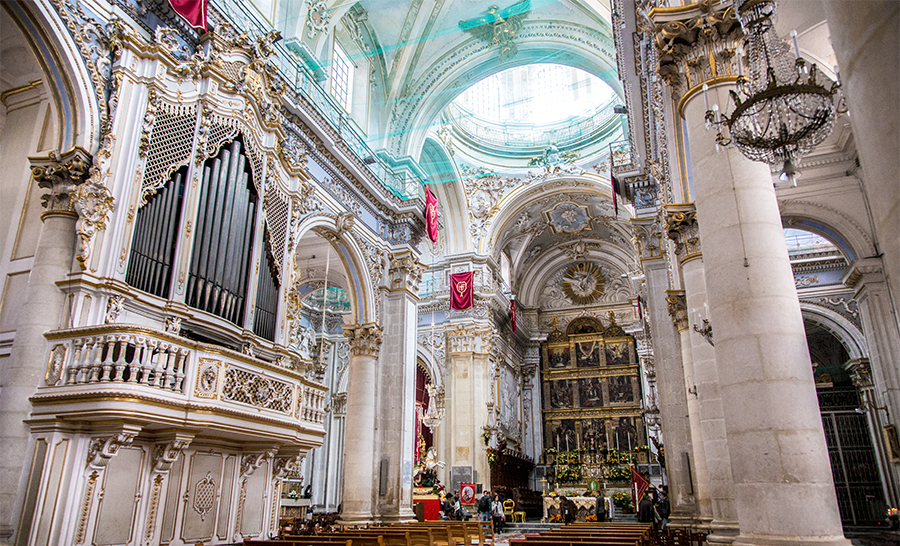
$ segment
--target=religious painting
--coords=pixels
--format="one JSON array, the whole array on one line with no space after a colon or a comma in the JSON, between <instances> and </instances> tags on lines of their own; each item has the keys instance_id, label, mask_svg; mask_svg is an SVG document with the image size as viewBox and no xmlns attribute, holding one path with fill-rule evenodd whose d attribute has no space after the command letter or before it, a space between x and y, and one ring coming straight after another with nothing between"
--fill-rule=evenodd
<instances>
[{"instance_id":1,"label":"religious painting","mask_svg":"<svg viewBox=\"0 0 900 546\"><path fill-rule=\"evenodd\" d=\"M553 447L560 451L571 451L577 449L579 445L579 437L576 432L575 425L576 421L573 419L564 419L557 422L547 422L548 435L545 439L545 444L551 444L547 447Z\"/></svg>"},{"instance_id":2,"label":"religious painting","mask_svg":"<svg viewBox=\"0 0 900 546\"><path fill-rule=\"evenodd\" d=\"M551 230L557 234L572 234L591 229L591 219L586 206L580 206L573 203L563 203L558 205L553 209L548 211L544 211Z\"/></svg>"},{"instance_id":3,"label":"religious painting","mask_svg":"<svg viewBox=\"0 0 900 546\"><path fill-rule=\"evenodd\" d=\"M606 353L606 364L609 366L628 366L631 362L630 356L631 354L629 342L620 342L618 343L609 343L605 345Z\"/></svg>"},{"instance_id":4,"label":"religious painting","mask_svg":"<svg viewBox=\"0 0 900 546\"><path fill-rule=\"evenodd\" d=\"M548 367L551 369L559 369L568 367L570 363L570 350L568 345L564 346L548 347L547 352L547 357Z\"/></svg>"},{"instance_id":5,"label":"religious painting","mask_svg":"<svg viewBox=\"0 0 900 546\"><path fill-rule=\"evenodd\" d=\"M607 436L603 419L583 419L581 423L582 425L582 436L584 443L584 447L590 451L602 449L607 445Z\"/></svg>"},{"instance_id":6,"label":"religious painting","mask_svg":"<svg viewBox=\"0 0 900 546\"><path fill-rule=\"evenodd\" d=\"M638 432L641 427L640 419L633 417L621 417L610 421L609 424L613 429L611 433L614 448L621 450L631 450L641 444L641 437Z\"/></svg>"},{"instance_id":7,"label":"religious painting","mask_svg":"<svg viewBox=\"0 0 900 546\"><path fill-rule=\"evenodd\" d=\"M598 367L601 363L601 352L604 345L599 341L596 340L592 341L575 342L576 360L576 364L578 368L593 367Z\"/></svg>"},{"instance_id":8,"label":"religious painting","mask_svg":"<svg viewBox=\"0 0 900 546\"><path fill-rule=\"evenodd\" d=\"M551 409L564 409L573 407L573 395L570 380L557 380L549 382L549 404Z\"/></svg>"},{"instance_id":9,"label":"religious painting","mask_svg":"<svg viewBox=\"0 0 900 546\"><path fill-rule=\"evenodd\" d=\"M603 406L603 398L602 385L598 376L591 378L584 378L578 379L579 405L583 408L594 408Z\"/></svg>"},{"instance_id":10,"label":"religious painting","mask_svg":"<svg viewBox=\"0 0 900 546\"><path fill-rule=\"evenodd\" d=\"M612 376L608 378L608 393L609 404L634 403L635 399L633 385L633 377L629 375L623 375L619 376Z\"/></svg>"}]
</instances>

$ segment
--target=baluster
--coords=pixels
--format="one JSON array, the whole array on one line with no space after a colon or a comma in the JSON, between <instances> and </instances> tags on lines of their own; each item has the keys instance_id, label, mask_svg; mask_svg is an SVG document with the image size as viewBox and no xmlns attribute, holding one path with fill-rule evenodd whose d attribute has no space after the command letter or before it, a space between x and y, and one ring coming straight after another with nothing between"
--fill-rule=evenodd
<instances>
[{"instance_id":1,"label":"baluster","mask_svg":"<svg viewBox=\"0 0 900 546\"><path fill-rule=\"evenodd\" d=\"M186 366L187 358L189 351L183 348L179 348L177 355L177 361L175 367L175 376L172 387L172 390L178 392L183 392L183 383L185 375L184 371Z\"/></svg>"},{"instance_id":2,"label":"baluster","mask_svg":"<svg viewBox=\"0 0 900 546\"><path fill-rule=\"evenodd\" d=\"M85 339L85 347L82 353L82 358L79 369L76 375L76 384L82 384L87 383L90 379L90 371L94 356L94 352L97 347L97 339L95 337Z\"/></svg>"},{"instance_id":3,"label":"baluster","mask_svg":"<svg viewBox=\"0 0 900 546\"><path fill-rule=\"evenodd\" d=\"M149 344L150 346L150 359L153 364L152 378L149 384L154 387L161 387L163 371L165 366L165 354L158 340L152 339Z\"/></svg>"},{"instance_id":4,"label":"baluster","mask_svg":"<svg viewBox=\"0 0 900 546\"><path fill-rule=\"evenodd\" d=\"M151 340L145 337L139 338L138 348L140 352L140 365L141 375L140 384L146 385L150 385L150 375L152 371L151 352L150 344ZM136 360L139 355L136 355Z\"/></svg>"},{"instance_id":5,"label":"baluster","mask_svg":"<svg viewBox=\"0 0 900 546\"><path fill-rule=\"evenodd\" d=\"M124 379L124 372L126 365L125 356L128 343L128 339L126 335L116 335L116 344L118 348L118 356L116 359L114 366L114 376L110 379L115 382L122 382Z\"/></svg>"},{"instance_id":6,"label":"baluster","mask_svg":"<svg viewBox=\"0 0 900 546\"><path fill-rule=\"evenodd\" d=\"M145 343L145 338L141 336L137 337L132 335L131 342L128 344L134 347L134 352L131 361L128 363L129 383L138 383L141 370L141 357Z\"/></svg>"},{"instance_id":7,"label":"baluster","mask_svg":"<svg viewBox=\"0 0 900 546\"><path fill-rule=\"evenodd\" d=\"M83 348L84 340L80 338L73 340L73 354L70 360L68 358L62 371L62 384L74 384L76 380L76 376L79 371L80 362Z\"/></svg>"},{"instance_id":8,"label":"baluster","mask_svg":"<svg viewBox=\"0 0 900 546\"><path fill-rule=\"evenodd\" d=\"M175 379L175 359L178 358L178 349L167 343L165 347L166 355L166 367L163 371L163 381L160 387L167 390L172 388L172 384Z\"/></svg>"},{"instance_id":9,"label":"baluster","mask_svg":"<svg viewBox=\"0 0 900 546\"><path fill-rule=\"evenodd\" d=\"M91 370L90 382L101 382L111 369L111 365L108 365L108 359L111 358L112 350L112 340L113 336L98 336L98 339L94 363ZM104 352L108 353L104 359Z\"/></svg>"}]
</instances>

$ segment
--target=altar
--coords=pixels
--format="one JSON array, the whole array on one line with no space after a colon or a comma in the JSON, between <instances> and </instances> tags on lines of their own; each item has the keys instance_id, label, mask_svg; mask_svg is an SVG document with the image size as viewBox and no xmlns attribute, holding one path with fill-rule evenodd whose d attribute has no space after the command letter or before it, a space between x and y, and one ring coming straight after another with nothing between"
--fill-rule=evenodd
<instances>
[{"instance_id":1,"label":"altar","mask_svg":"<svg viewBox=\"0 0 900 546\"><path fill-rule=\"evenodd\" d=\"M588 515L595 515L596 501L596 497L565 497L574 503L576 510L576 521L583 522ZM553 497L545 496L543 499L543 521L548 521L550 517L560 514L560 497ZM606 497L606 506L612 506L611 500Z\"/></svg>"}]
</instances>

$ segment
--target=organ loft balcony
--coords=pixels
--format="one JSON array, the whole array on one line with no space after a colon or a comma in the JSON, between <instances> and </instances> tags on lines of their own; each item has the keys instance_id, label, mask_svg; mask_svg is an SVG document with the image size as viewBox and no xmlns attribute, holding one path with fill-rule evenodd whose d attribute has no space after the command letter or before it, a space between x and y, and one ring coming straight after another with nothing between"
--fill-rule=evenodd
<instances>
[{"instance_id":1,"label":"organ loft balcony","mask_svg":"<svg viewBox=\"0 0 900 546\"><path fill-rule=\"evenodd\" d=\"M326 387L294 371L221 347L190 340L145 326L124 324L108 324L53 331L44 335L50 342L46 377L31 400L33 409L29 423L31 427L93 429L126 422L147 432L180 429L189 430L200 436L239 442L275 442L285 446L312 448L319 446L325 433L324 426Z\"/></svg>"}]
</instances>

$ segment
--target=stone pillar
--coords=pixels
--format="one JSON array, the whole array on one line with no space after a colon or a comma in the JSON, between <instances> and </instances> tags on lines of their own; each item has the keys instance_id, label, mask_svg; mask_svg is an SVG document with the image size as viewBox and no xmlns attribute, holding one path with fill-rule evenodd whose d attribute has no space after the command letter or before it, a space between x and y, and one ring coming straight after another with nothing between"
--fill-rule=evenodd
<instances>
[{"instance_id":1,"label":"stone pillar","mask_svg":"<svg viewBox=\"0 0 900 546\"><path fill-rule=\"evenodd\" d=\"M32 159L32 173L39 186L50 191L43 198L45 210L41 216L43 223L28 282L25 309L17 329L8 363L0 376L0 452L0 543L13 539L24 497L29 465L22 462L29 459L29 429L25 422L32 408L29 400L45 376L49 354L48 345L43 333L63 327L66 294L55 285L71 272L77 244L75 227L78 217L74 209L75 190L86 181L91 162L91 156L81 148L74 148L61 156L54 155L46 159Z\"/></svg>"},{"instance_id":2,"label":"stone pillar","mask_svg":"<svg viewBox=\"0 0 900 546\"><path fill-rule=\"evenodd\" d=\"M705 276L696 213L692 205L666 205L667 235L675 242L675 252L679 259L685 292L686 317L685 332L690 344L691 360L693 364L695 397L698 401L699 419L708 476L712 515L708 540L712 544L730 544L739 531L734 500L734 492L725 426L723 405L719 389L719 373L712 337L707 338L699 332L705 328L701 321L708 317L708 307Z\"/></svg>"},{"instance_id":3,"label":"stone pillar","mask_svg":"<svg viewBox=\"0 0 900 546\"><path fill-rule=\"evenodd\" d=\"M865 412L870 431L870 436L875 453L886 503L892 507L897 506L898 502L897 480L894 474L882 427L886 424L882 417L882 413L886 408L879 405L870 365L867 359L862 358L849 361L842 367L849 372L854 385L858 389L862 408Z\"/></svg>"},{"instance_id":4,"label":"stone pillar","mask_svg":"<svg viewBox=\"0 0 900 546\"><path fill-rule=\"evenodd\" d=\"M691 527L697 514L691 473L684 455L692 452L692 445L680 353L680 342L668 317L665 291L669 286L668 273L665 261L662 256L662 235L658 225L654 219L632 220L633 242L643 270L647 294L646 309L653 339L655 364L658 381L658 396L665 455L665 472L669 489L669 497L671 506L670 525L674 527Z\"/></svg>"},{"instance_id":5,"label":"stone pillar","mask_svg":"<svg viewBox=\"0 0 900 546\"><path fill-rule=\"evenodd\" d=\"M894 319L896 311L892 305L887 283L883 273L882 260L878 258L866 258L853 263L844 278L846 284L855 288L854 298L857 302L869 352L873 382L871 393L873 405L887 408L887 416L893 416L895 426L900 415L900 332ZM900 484L900 463L890 462L888 468L891 472L891 483ZM900 492L895 484L888 498L894 498L893 507L900 501ZM889 418L883 425L891 424Z\"/></svg>"},{"instance_id":6,"label":"stone pillar","mask_svg":"<svg viewBox=\"0 0 900 546\"><path fill-rule=\"evenodd\" d=\"M787 251L769 166L748 160L733 146L716 153L715 131L706 131L704 101L695 94L684 106L694 180L695 199L703 247L711 324L715 325L716 357L728 368L719 378L721 398L726 401L725 418L740 528L735 544L777 544L803 542L811 544L846 544L840 520L800 308ZM711 100L727 105L728 97L723 85L711 89Z\"/></svg>"},{"instance_id":7,"label":"stone pillar","mask_svg":"<svg viewBox=\"0 0 900 546\"><path fill-rule=\"evenodd\" d=\"M382 340L382 329L374 323L366 324L345 326L344 335L349 339L350 355L344 441L344 467L342 483L342 504L341 523L348 525L372 523L376 496L379 485L375 459L375 413L376 360Z\"/></svg>"},{"instance_id":8,"label":"stone pillar","mask_svg":"<svg viewBox=\"0 0 900 546\"><path fill-rule=\"evenodd\" d=\"M880 251L884 256L884 275L895 304L900 303L900 199L897 174L900 170L900 154L897 147L900 142L900 111L892 105L900 104L900 88L897 84L900 63L900 4L894 0L868 0L864 2L840 0L825 0L823 4L834 52L840 71L840 78L849 112L849 118L863 173L863 182L873 220ZM898 316L894 314L893 321L898 324Z\"/></svg>"},{"instance_id":9,"label":"stone pillar","mask_svg":"<svg viewBox=\"0 0 900 546\"><path fill-rule=\"evenodd\" d=\"M522 367L523 386L522 395L524 429L523 450L526 455L532 457L534 461L539 462L543 449L543 422L541 410L540 390L539 386L540 380L540 343L530 343L526 346L524 361ZM534 480L531 484L532 490L541 490L541 484L536 479L536 473L531 473Z\"/></svg>"},{"instance_id":10,"label":"stone pillar","mask_svg":"<svg viewBox=\"0 0 900 546\"><path fill-rule=\"evenodd\" d=\"M389 268L390 286L384 289L384 329L383 344L379 355L377 384L378 400L378 441L376 445L379 464L387 466L387 484L378 493L377 512L380 520L386 522L411 521L416 518L412 508L412 471L414 463L415 435L416 326L417 318L418 287L424 268L410 251L392 255Z\"/></svg>"},{"instance_id":11,"label":"stone pillar","mask_svg":"<svg viewBox=\"0 0 900 546\"><path fill-rule=\"evenodd\" d=\"M449 486L459 482L459 477L469 473L471 480L483 483L486 488L490 488L490 474L482 435L485 431L484 427L490 423L487 405L489 395L491 331L490 325L471 322L461 324L452 324L447 327L449 379L445 379L446 400L445 425L442 430L447 431L450 437L444 445L448 449L443 458L450 467Z\"/></svg>"},{"instance_id":12,"label":"stone pillar","mask_svg":"<svg viewBox=\"0 0 900 546\"><path fill-rule=\"evenodd\" d=\"M668 290L667 295L668 312L679 335L680 340L682 369L682 388L686 393L688 419L692 438L691 465L690 471L694 478L694 494L697 505L697 518L694 527L704 532L709 532L711 523L713 519L708 470L700 417L700 411L692 357L690 336L684 290Z\"/></svg>"}]
</instances>

